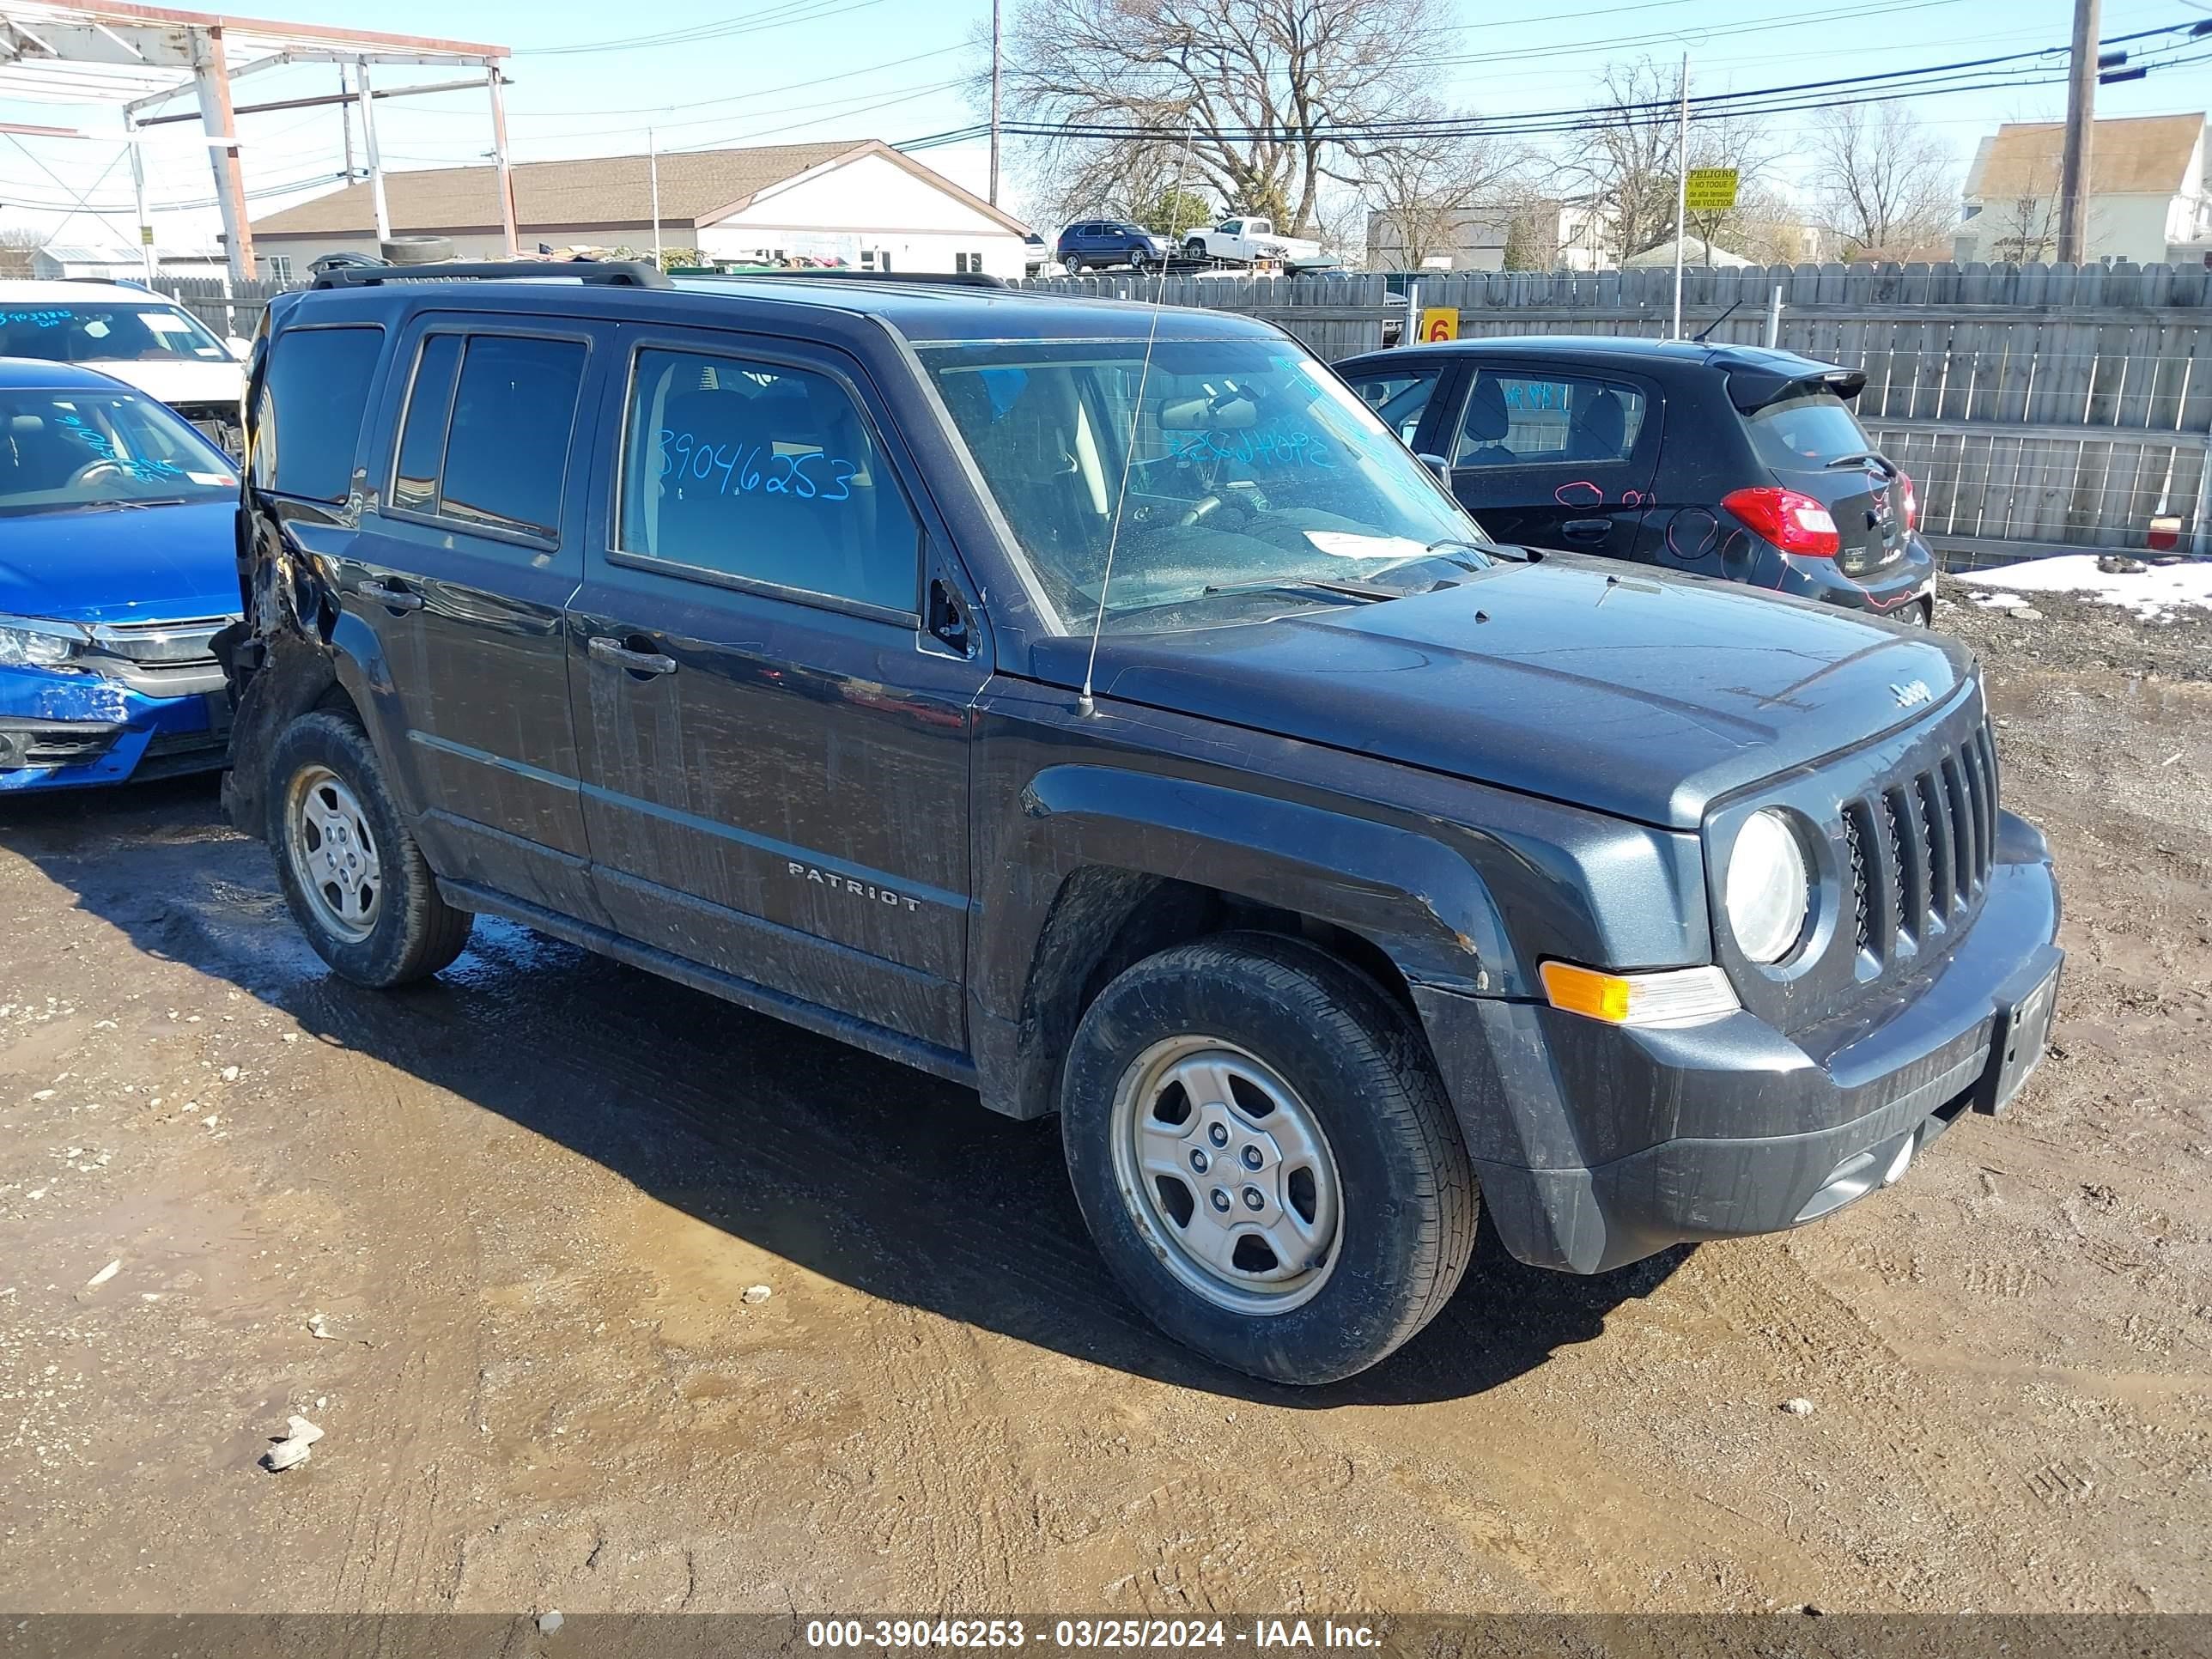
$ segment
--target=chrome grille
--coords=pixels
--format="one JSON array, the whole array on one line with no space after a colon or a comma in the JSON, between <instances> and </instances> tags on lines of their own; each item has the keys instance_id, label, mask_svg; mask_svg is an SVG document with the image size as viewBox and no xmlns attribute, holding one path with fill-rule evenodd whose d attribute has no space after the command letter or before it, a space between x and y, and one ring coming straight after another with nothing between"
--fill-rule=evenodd
<instances>
[{"instance_id":1,"label":"chrome grille","mask_svg":"<svg viewBox=\"0 0 2212 1659\"><path fill-rule=\"evenodd\" d=\"M150 667L201 664L215 661L210 642L214 635L228 624L230 618L220 617L173 623L103 624L92 629L96 647L102 653Z\"/></svg>"},{"instance_id":2,"label":"chrome grille","mask_svg":"<svg viewBox=\"0 0 2212 1659\"><path fill-rule=\"evenodd\" d=\"M1978 905L1990 873L1996 827L1997 774L1990 730L1984 726L1921 770L1887 781L1878 790L1844 804L1842 816L1853 882L1857 947L1880 968L1919 946L1936 933L1960 926Z\"/></svg>"}]
</instances>

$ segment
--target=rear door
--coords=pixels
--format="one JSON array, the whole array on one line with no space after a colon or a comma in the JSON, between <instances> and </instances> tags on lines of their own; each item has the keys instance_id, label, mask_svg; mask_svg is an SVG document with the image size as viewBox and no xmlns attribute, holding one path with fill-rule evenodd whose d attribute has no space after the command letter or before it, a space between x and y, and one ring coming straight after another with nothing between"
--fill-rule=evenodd
<instances>
[{"instance_id":1,"label":"rear door","mask_svg":"<svg viewBox=\"0 0 2212 1659\"><path fill-rule=\"evenodd\" d=\"M1811 381L1792 386L1744 418L1755 454L1780 487L1809 496L1829 508L1838 536L1838 569L1861 582L1879 575L1904 559L1910 538L1904 474L1895 465L1876 453L1848 401L1824 385Z\"/></svg>"},{"instance_id":2,"label":"rear door","mask_svg":"<svg viewBox=\"0 0 2212 1659\"><path fill-rule=\"evenodd\" d=\"M591 439L593 340L587 326L514 327L501 319L435 313L416 319L399 341L400 392L380 430L395 434L374 459L381 499L363 518L339 602L378 636L405 726L404 757L422 814L415 831L440 872L572 915L592 914L577 755L569 707L563 609L580 582L586 491L580 482Z\"/></svg>"},{"instance_id":3,"label":"rear door","mask_svg":"<svg viewBox=\"0 0 2212 1659\"><path fill-rule=\"evenodd\" d=\"M952 1055L966 1050L962 991L968 908L969 713L987 674L973 629L933 633L921 617L923 544L942 546L859 366L833 351L799 342L672 330L634 335L623 377L609 387L602 419L622 448L596 520L595 547L573 608L570 672L583 746L586 811L599 901L620 933L787 998L864 1019Z\"/></svg>"},{"instance_id":4,"label":"rear door","mask_svg":"<svg viewBox=\"0 0 2212 1659\"><path fill-rule=\"evenodd\" d=\"M1633 558L1658 465L1662 407L1656 386L1636 376L1528 362L1473 357L1457 418L1449 434L1454 493L1494 538L1504 542Z\"/></svg>"}]
</instances>

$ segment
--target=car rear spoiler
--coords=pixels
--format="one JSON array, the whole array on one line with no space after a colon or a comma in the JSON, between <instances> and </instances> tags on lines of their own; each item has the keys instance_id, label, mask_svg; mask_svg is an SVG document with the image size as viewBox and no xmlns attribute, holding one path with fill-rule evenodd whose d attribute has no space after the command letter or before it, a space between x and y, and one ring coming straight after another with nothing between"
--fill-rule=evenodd
<instances>
[{"instance_id":1,"label":"car rear spoiler","mask_svg":"<svg viewBox=\"0 0 2212 1659\"><path fill-rule=\"evenodd\" d=\"M1748 415L1801 390L1824 390L1847 402L1856 399L1863 389L1867 378L1863 371L1836 366L1793 368L1744 366L1730 368L1726 376L1731 401L1741 413Z\"/></svg>"}]
</instances>

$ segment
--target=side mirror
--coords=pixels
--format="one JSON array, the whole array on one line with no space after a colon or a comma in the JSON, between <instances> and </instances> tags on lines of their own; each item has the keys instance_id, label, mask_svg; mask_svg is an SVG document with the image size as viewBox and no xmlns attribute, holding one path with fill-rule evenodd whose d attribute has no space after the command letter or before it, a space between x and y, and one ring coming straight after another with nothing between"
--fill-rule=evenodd
<instances>
[{"instance_id":1,"label":"side mirror","mask_svg":"<svg viewBox=\"0 0 2212 1659\"><path fill-rule=\"evenodd\" d=\"M1449 492L1452 486L1452 467L1445 458L1438 453L1418 453L1416 459L1426 466Z\"/></svg>"},{"instance_id":2,"label":"side mirror","mask_svg":"<svg viewBox=\"0 0 2212 1659\"><path fill-rule=\"evenodd\" d=\"M236 337L229 337L222 343L234 361L244 362L249 358L251 351L250 343L246 339Z\"/></svg>"}]
</instances>

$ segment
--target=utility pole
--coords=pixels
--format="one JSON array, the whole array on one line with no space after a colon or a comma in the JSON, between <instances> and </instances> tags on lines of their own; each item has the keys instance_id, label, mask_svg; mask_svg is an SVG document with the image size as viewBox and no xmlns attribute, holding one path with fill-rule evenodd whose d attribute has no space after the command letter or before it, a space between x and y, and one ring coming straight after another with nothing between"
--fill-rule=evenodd
<instances>
[{"instance_id":1,"label":"utility pole","mask_svg":"<svg viewBox=\"0 0 2212 1659\"><path fill-rule=\"evenodd\" d=\"M2100 0L2075 0L2068 104L2061 175L2057 257L2059 262L2080 263L2087 259L2087 209L2090 191Z\"/></svg>"},{"instance_id":2,"label":"utility pole","mask_svg":"<svg viewBox=\"0 0 2212 1659\"><path fill-rule=\"evenodd\" d=\"M345 65L342 62L337 65L340 82L340 104L343 138L344 181L349 185L354 181L356 170L349 82Z\"/></svg>"},{"instance_id":3,"label":"utility pole","mask_svg":"<svg viewBox=\"0 0 2212 1659\"><path fill-rule=\"evenodd\" d=\"M654 261L657 269L665 264L663 257L660 198L658 174L657 138L654 128L647 127L650 186Z\"/></svg>"},{"instance_id":4,"label":"utility pole","mask_svg":"<svg viewBox=\"0 0 2212 1659\"><path fill-rule=\"evenodd\" d=\"M992 53L989 119L990 130L988 200L995 208L999 201L1000 160L1000 108L1002 67L1001 0L992 0Z\"/></svg>"},{"instance_id":5,"label":"utility pole","mask_svg":"<svg viewBox=\"0 0 2212 1659\"><path fill-rule=\"evenodd\" d=\"M1686 207L1686 179L1688 168L1689 53L1684 52L1680 76L1678 142L1678 184L1672 331L1671 338L1682 338L1682 312Z\"/></svg>"}]
</instances>

